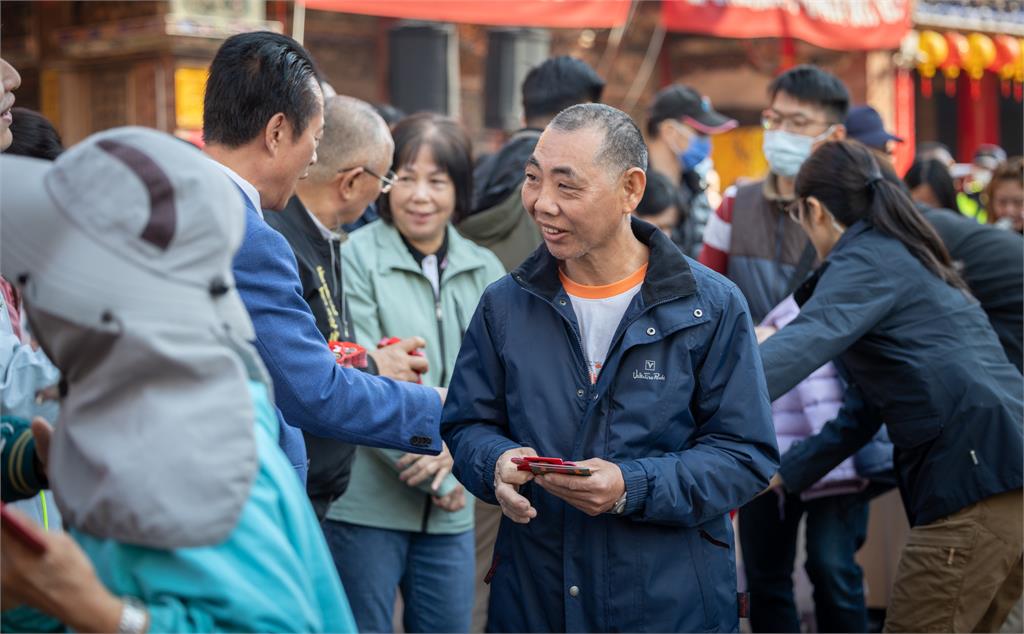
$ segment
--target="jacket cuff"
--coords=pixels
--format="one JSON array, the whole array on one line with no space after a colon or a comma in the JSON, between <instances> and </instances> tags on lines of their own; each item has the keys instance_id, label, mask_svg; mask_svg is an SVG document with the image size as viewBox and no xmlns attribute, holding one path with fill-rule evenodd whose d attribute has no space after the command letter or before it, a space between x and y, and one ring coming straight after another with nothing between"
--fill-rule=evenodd
<instances>
[{"instance_id":1,"label":"jacket cuff","mask_svg":"<svg viewBox=\"0 0 1024 634\"><path fill-rule=\"evenodd\" d=\"M624 516L640 510L644 507L648 493L648 483L646 471L640 461L628 461L618 464L624 480L626 495L626 503L623 512Z\"/></svg>"},{"instance_id":2,"label":"jacket cuff","mask_svg":"<svg viewBox=\"0 0 1024 634\"><path fill-rule=\"evenodd\" d=\"M520 448L523 446L510 440L503 440L497 442L487 454L481 471L481 475L483 488L493 498L495 493L494 482L495 467L497 461L503 453L512 449Z\"/></svg>"},{"instance_id":3,"label":"jacket cuff","mask_svg":"<svg viewBox=\"0 0 1024 634\"><path fill-rule=\"evenodd\" d=\"M787 493L796 495L801 493L812 485L818 480L816 478L808 483L805 475L806 469L801 459L805 452L801 451L800 442L793 445L781 458L778 473L783 482L783 487Z\"/></svg>"}]
</instances>

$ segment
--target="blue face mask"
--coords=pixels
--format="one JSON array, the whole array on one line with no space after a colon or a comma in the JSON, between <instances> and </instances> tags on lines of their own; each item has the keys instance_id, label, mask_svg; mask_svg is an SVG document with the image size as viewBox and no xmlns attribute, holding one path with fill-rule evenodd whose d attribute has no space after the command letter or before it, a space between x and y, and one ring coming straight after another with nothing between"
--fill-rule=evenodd
<instances>
[{"instance_id":1,"label":"blue face mask","mask_svg":"<svg viewBox=\"0 0 1024 634\"><path fill-rule=\"evenodd\" d=\"M691 171L709 156L711 151L711 144L708 136L700 135L693 138L685 152L678 155L679 162L684 171Z\"/></svg>"},{"instance_id":2,"label":"blue face mask","mask_svg":"<svg viewBox=\"0 0 1024 634\"><path fill-rule=\"evenodd\" d=\"M820 135L812 137L779 130L765 131L763 139L763 151L772 172L777 175L787 178L794 178L803 164L811 154L814 144L826 138L832 132L832 125Z\"/></svg>"}]
</instances>

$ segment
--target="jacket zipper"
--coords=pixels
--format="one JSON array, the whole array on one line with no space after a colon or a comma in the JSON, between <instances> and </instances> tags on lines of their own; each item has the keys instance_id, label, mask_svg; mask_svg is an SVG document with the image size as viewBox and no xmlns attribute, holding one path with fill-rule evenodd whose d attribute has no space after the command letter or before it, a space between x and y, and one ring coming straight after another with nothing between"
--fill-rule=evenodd
<instances>
[{"instance_id":1,"label":"jacket zipper","mask_svg":"<svg viewBox=\"0 0 1024 634\"><path fill-rule=\"evenodd\" d=\"M445 341L443 327L443 314L440 296L440 282L439 284L439 290L437 295L435 295L435 314L439 338L439 348L441 364L441 371L439 384L444 386L447 370L445 356Z\"/></svg>"},{"instance_id":2,"label":"jacket zipper","mask_svg":"<svg viewBox=\"0 0 1024 634\"><path fill-rule=\"evenodd\" d=\"M335 291L338 295L338 303L340 306L340 318L342 334L342 339L349 342L353 341L349 328L346 301L343 290L342 281L341 261L338 257L337 251L340 247L340 242L332 237L329 241L329 246L331 257L332 276L335 283Z\"/></svg>"}]
</instances>

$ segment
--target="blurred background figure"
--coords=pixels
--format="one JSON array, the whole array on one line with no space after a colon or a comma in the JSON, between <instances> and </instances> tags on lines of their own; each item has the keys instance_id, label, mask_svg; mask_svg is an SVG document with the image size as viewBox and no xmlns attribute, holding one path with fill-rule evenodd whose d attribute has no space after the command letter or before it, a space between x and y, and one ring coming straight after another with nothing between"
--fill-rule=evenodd
<instances>
[{"instance_id":1,"label":"blurred background figure","mask_svg":"<svg viewBox=\"0 0 1024 634\"><path fill-rule=\"evenodd\" d=\"M473 197L471 210L457 224L460 233L477 244L493 251L507 271L511 271L541 244L541 236L522 204L520 193L527 159L531 156L542 130L554 116L564 109L577 103L600 102L605 82L589 65L580 59L568 56L561 56L548 59L531 70L522 82L522 104L526 126L514 134L498 152L480 161L473 172Z\"/></svg>"},{"instance_id":2,"label":"blurred background figure","mask_svg":"<svg viewBox=\"0 0 1024 634\"><path fill-rule=\"evenodd\" d=\"M679 217L672 237L688 256L697 258L705 227L714 209L706 192L709 187L708 177L713 168L710 137L734 129L738 124L735 120L715 111L709 99L690 86L675 84L663 89L656 94L648 110L647 133L651 172L657 172L670 180L677 200L675 204Z\"/></svg>"},{"instance_id":3,"label":"blurred background figure","mask_svg":"<svg viewBox=\"0 0 1024 634\"><path fill-rule=\"evenodd\" d=\"M912 199L933 208L947 209L955 211L959 210L956 191L953 180L948 168L939 159L931 158L917 159L904 177L904 181L909 189Z\"/></svg>"},{"instance_id":4,"label":"blurred background figure","mask_svg":"<svg viewBox=\"0 0 1024 634\"><path fill-rule=\"evenodd\" d=\"M634 211L634 215L654 225L671 238L679 223L680 215L676 187L668 178L659 172L652 170L648 172L645 191L639 205Z\"/></svg>"},{"instance_id":5,"label":"blurred background figure","mask_svg":"<svg viewBox=\"0 0 1024 634\"><path fill-rule=\"evenodd\" d=\"M881 116L873 107L866 105L852 107L847 116L845 122L847 137L860 142L869 148L878 159L892 166L893 157L897 144L903 143L903 139L887 131Z\"/></svg>"},{"instance_id":6,"label":"blurred background figure","mask_svg":"<svg viewBox=\"0 0 1024 634\"><path fill-rule=\"evenodd\" d=\"M51 122L38 112L26 108L16 107L11 110L12 120L10 128L13 138L11 146L5 151L10 154L37 158L54 161L64 150L60 135Z\"/></svg>"},{"instance_id":7,"label":"blurred background figure","mask_svg":"<svg viewBox=\"0 0 1024 634\"><path fill-rule=\"evenodd\" d=\"M1024 232L1024 157L1014 157L995 168L984 191L983 201L988 211L988 219L990 223L1005 228L1011 229L1019 233Z\"/></svg>"},{"instance_id":8,"label":"blurred background figure","mask_svg":"<svg viewBox=\"0 0 1024 634\"><path fill-rule=\"evenodd\" d=\"M962 180L959 188L958 201L960 212L984 224L989 221L989 212L983 199L983 192L990 181L995 170L1007 161L1007 153L1000 147L993 144L982 144L976 150L966 175Z\"/></svg>"}]
</instances>

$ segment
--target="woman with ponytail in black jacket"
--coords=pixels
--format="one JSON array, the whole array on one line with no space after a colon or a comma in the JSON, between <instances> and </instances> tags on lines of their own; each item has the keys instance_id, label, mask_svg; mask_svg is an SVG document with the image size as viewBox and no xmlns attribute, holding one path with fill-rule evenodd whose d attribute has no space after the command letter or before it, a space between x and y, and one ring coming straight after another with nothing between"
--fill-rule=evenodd
<instances>
[{"instance_id":1,"label":"woman with ponytail in black jacket","mask_svg":"<svg viewBox=\"0 0 1024 634\"><path fill-rule=\"evenodd\" d=\"M895 448L894 460L901 492L912 529L898 566L885 631L997 631L1022 591L1022 496L1024 449L1024 377L1007 359L986 316L953 268L943 244L900 187L886 180L869 150L857 143L842 141L823 144L804 164L796 179L797 199L789 211L809 236L824 263L795 295L802 308L799 317L762 343L761 350L771 399L780 396L830 359L849 382L844 409L821 433L788 451L773 484L798 493L869 441L884 422Z\"/></svg>"}]
</instances>

